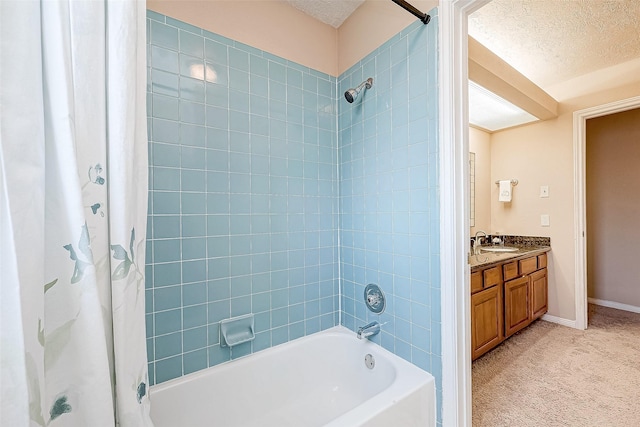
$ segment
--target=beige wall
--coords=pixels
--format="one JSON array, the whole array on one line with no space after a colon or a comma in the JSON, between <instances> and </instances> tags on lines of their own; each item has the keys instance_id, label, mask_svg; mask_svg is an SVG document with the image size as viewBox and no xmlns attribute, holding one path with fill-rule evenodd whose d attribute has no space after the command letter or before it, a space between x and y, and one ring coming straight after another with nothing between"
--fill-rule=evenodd
<instances>
[{"instance_id":1,"label":"beige wall","mask_svg":"<svg viewBox=\"0 0 640 427\"><path fill-rule=\"evenodd\" d=\"M636 264L639 251L640 237L640 229L638 222L640 215L640 108L588 120L586 127L586 190L587 220L587 259L588 297L640 307L640 278Z\"/></svg>"},{"instance_id":2,"label":"beige wall","mask_svg":"<svg viewBox=\"0 0 640 427\"><path fill-rule=\"evenodd\" d=\"M342 73L393 36L412 23L416 22L417 18L389 0L366 0L342 25L338 30L338 74ZM427 13L439 4L437 0L411 0L411 4L422 12Z\"/></svg>"},{"instance_id":3,"label":"beige wall","mask_svg":"<svg viewBox=\"0 0 640 427\"><path fill-rule=\"evenodd\" d=\"M333 76L338 76L337 56L337 30L315 19L282 1L230 0L201 1L185 0L146 0L149 9L249 45Z\"/></svg>"},{"instance_id":4,"label":"beige wall","mask_svg":"<svg viewBox=\"0 0 640 427\"><path fill-rule=\"evenodd\" d=\"M579 110L640 95L640 74L635 83L602 90L595 89L591 94L560 102L559 118L491 134L491 181L515 178L519 180L518 186L514 187L512 203L498 203L497 188L492 188L491 229L505 234L543 236L551 237L552 250L549 263L549 315L575 321L574 215L573 150L573 112ZM549 214L551 227L540 227L540 214ZM540 185L549 185L549 198L539 198Z\"/></svg>"},{"instance_id":5,"label":"beige wall","mask_svg":"<svg viewBox=\"0 0 640 427\"><path fill-rule=\"evenodd\" d=\"M333 76L339 75L417 19L389 0L367 0L337 29L321 22L298 10L281 0L147 0L147 8L268 52ZM438 5L438 0L413 0L412 4L425 13Z\"/></svg>"},{"instance_id":6,"label":"beige wall","mask_svg":"<svg viewBox=\"0 0 640 427\"><path fill-rule=\"evenodd\" d=\"M474 128L469 128L469 151L475 153L475 170L476 174L475 179L476 183L475 190L475 227L471 227L470 232L472 236L479 230L484 231L489 234L495 233L491 228L491 157L490 134L484 131Z\"/></svg>"}]
</instances>

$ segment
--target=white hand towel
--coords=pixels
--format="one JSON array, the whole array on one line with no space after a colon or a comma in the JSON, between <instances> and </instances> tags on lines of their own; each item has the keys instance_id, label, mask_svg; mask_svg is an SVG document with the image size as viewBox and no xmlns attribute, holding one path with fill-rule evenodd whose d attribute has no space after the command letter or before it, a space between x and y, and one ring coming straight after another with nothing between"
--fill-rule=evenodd
<instances>
[{"instance_id":1,"label":"white hand towel","mask_svg":"<svg viewBox=\"0 0 640 427\"><path fill-rule=\"evenodd\" d=\"M511 202L512 194L511 180L500 180L499 183L499 201L502 202Z\"/></svg>"}]
</instances>

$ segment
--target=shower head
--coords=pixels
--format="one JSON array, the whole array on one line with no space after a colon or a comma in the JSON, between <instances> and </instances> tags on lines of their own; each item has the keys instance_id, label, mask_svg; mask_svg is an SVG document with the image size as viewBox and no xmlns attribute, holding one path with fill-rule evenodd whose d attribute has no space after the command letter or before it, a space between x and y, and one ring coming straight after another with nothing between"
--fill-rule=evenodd
<instances>
[{"instance_id":1,"label":"shower head","mask_svg":"<svg viewBox=\"0 0 640 427\"><path fill-rule=\"evenodd\" d=\"M345 92L345 96L346 100L350 103L353 103L358 96L358 95L362 90L363 88L370 89L372 86L373 80L372 78L368 78L367 80L363 82L358 86L354 89L350 89Z\"/></svg>"}]
</instances>

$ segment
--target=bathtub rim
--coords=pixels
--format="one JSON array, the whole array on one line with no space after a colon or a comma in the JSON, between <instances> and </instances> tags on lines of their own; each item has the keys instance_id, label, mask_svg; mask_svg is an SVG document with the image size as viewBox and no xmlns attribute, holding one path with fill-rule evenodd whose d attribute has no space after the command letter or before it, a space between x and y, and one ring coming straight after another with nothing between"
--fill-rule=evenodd
<instances>
[{"instance_id":1,"label":"bathtub rim","mask_svg":"<svg viewBox=\"0 0 640 427\"><path fill-rule=\"evenodd\" d=\"M272 347L231 360L151 386L149 392L149 396L153 409L153 395L163 391L167 391L184 385L192 381L204 379L217 373L222 370L236 369L242 365L286 350L286 347L303 345L307 341L317 339L321 336L339 336L354 340L356 346L361 346L360 351L387 358L394 367L395 373L394 378L388 386L327 423L325 427L356 425L362 421L362 413L372 418L416 392L423 392L432 397L428 403L430 413L435 426L436 408L435 379L433 375L377 344L367 339L359 340L354 332L340 324L322 331L292 340Z\"/></svg>"},{"instance_id":2,"label":"bathtub rim","mask_svg":"<svg viewBox=\"0 0 640 427\"><path fill-rule=\"evenodd\" d=\"M271 353L276 353L288 345L299 345L309 340L316 338L320 335L337 335L350 336L355 340L361 342L365 349L370 349L375 352L380 352L401 365L409 369L414 368L433 377L432 374L407 361L401 357L391 352L380 345L367 339L359 340L354 332L340 324L327 329L273 346L257 352L248 354L237 358L190 373L159 383L150 386L150 397L153 391L160 391L172 388L187 382L214 374L214 369L230 369L231 365L241 362L246 363L249 359L268 356Z\"/></svg>"}]
</instances>

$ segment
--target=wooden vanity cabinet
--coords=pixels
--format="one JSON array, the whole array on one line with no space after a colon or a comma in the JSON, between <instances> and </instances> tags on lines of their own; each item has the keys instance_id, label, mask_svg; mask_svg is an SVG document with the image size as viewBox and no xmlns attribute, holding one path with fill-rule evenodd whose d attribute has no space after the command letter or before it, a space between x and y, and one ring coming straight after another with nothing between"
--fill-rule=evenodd
<instances>
[{"instance_id":1,"label":"wooden vanity cabinet","mask_svg":"<svg viewBox=\"0 0 640 427\"><path fill-rule=\"evenodd\" d=\"M520 275L524 275L529 274L537 270L537 257L535 256L533 257L532 257L521 260L518 261L518 271Z\"/></svg>"},{"instance_id":2,"label":"wooden vanity cabinet","mask_svg":"<svg viewBox=\"0 0 640 427\"><path fill-rule=\"evenodd\" d=\"M475 359L493 348L499 344L504 340L504 326L502 278L501 269L499 266L475 272L471 274L471 312L472 358Z\"/></svg>"},{"instance_id":3,"label":"wooden vanity cabinet","mask_svg":"<svg viewBox=\"0 0 640 427\"><path fill-rule=\"evenodd\" d=\"M547 272L547 254L537 255L514 261L510 261L488 268L471 273L471 324L472 346L472 361L495 347L509 337L527 326L547 312L548 291Z\"/></svg>"},{"instance_id":4,"label":"wooden vanity cabinet","mask_svg":"<svg viewBox=\"0 0 640 427\"><path fill-rule=\"evenodd\" d=\"M509 337L518 331L529 325L531 321L531 315L529 283L529 277L523 276L504 283L505 317L505 337Z\"/></svg>"},{"instance_id":5,"label":"wooden vanity cabinet","mask_svg":"<svg viewBox=\"0 0 640 427\"><path fill-rule=\"evenodd\" d=\"M547 282L546 253L517 261L517 272L514 268L515 262L503 265L505 280L504 286L505 316L505 339L522 329L547 312ZM517 276L517 278L507 281L509 279Z\"/></svg>"},{"instance_id":6,"label":"wooden vanity cabinet","mask_svg":"<svg viewBox=\"0 0 640 427\"><path fill-rule=\"evenodd\" d=\"M472 352L472 359L476 359L501 343L504 339L502 287L497 285L476 293L471 296Z\"/></svg>"},{"instance_id":7,"label":"wooden vanity cabinet","mask_svg":"<svg viewBox=\"0 0 640 427\"><path fill-rule=\"evenodd\" d=\"M546 313L548 309L548 277L546 268L543 268L530 275L530 295L531 313L532 321L540 317Z\"/></svg>"},{"instance_id":8,"label":"wooden vanity cabinet","mask_svg":"<svg viewBox=\"0 0 640 427\"><path fill-rule=\"evenodd\" d=\"M473 294L484 289L483 288L482 272L478 271L471 274L471 293Z\"/></svg>"}]
</instances>

